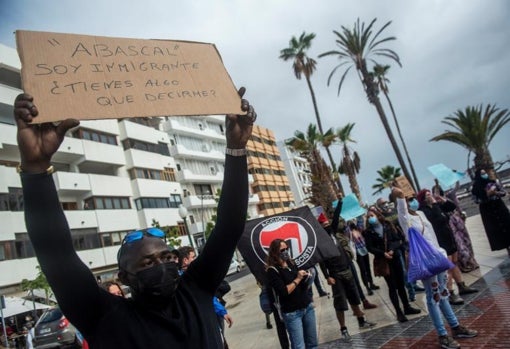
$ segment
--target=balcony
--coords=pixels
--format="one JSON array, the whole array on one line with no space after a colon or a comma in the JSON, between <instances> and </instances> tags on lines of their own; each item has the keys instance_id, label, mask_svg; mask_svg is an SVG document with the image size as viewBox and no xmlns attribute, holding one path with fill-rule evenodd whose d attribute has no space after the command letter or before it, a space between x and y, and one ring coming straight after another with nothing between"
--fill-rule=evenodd
<instances>
[{"instance_id":1,"label":"balcony","mask_svg":"<svg viewBox=\"0 0 510 349\"><path fill-rule=\"evenodd\" d=\"M260 202L258 194L250 194L249 197L248 204L256 204Z\"/></svg>"},{"instance_id":2,"label":"balcony","mask_svg":"<svg viewBox=\"0 0 510 349\"><path fill-rule=\"evenodd\" d=\"M187 208L189 209L207 207L216 207L217 203L215 199L214 200L214 195L189 195L183 198L183 205Z\"/></svg>"},{"instance_id":3,"label":"balcony","mask_svg":"<svg viewBox=\"0 0 510 349\"><path fill-rule=\"evenodd\" d=\"M212 140L221 141L225 142L225 135L221 133L211 129L207 128L200 129L182 125L178 120L174 118L174 119L170 118L164 125L164 129L168 132L179 134L186 135L194 137L199 136L202 138L206 138Z\"/></svg>"},{"instance_id":4,"label":"balcony","mask_svg":"<svg viewBox=\"0 0 510 349\"><path fill-rule=\"evenodd\" d=\"M224 162L225 158L224 153L216 150L211 150L208 144L203 144L202 151L191 150L182 145L178 144L170 147L170 152L171 156L178 158L180 157L184 158L204 160L202 159L210 160L214 160Z\"/></svg>"},{"instance_id":5,"label":"balcony","mask_svg":"<svg viewBox=\"0 0 510 349\"><path fill-rule=\"evenodd\" d=\"M80 172L95 173L105 173L112 174L116 168L122 167L126 164L123 149L119 146L102 143L86 140L82 140L83 143L84 155L83 161L79 163Z\"/></svg>"},{"instance_id":6,"label":"balcony","mask_svg":"<svg viewBox=\"0 0 510 349\"><path fill-rule=\"evenodd\" d=\"M88 174L80 173L67 172L57 171L53 176L57 190L60 196L65 196L83 194L91 191L91 187Z\"/></svg>"},{"instance_id":7,"label":"balcony","mask_svg":"<svg viewBox=\"0 0 510 349\"><path fill-rule=\"evenodd\" d=\"M219 183L223 182L224 172L218 172L215 174L196 174L189 170L184 169L177 172L176 177L178 182L191 182L199 184L202 183Z\"/></svg>"},{"instance_id":8,"label":"balcony","mask_svg":"<svg viewBox=\"0 0 510 349\"><path fill-rule=\"evenodd\" d=\"M67 163L67 164L79 162L81 160L83 160L84 154L83 141L80 139L68 137L65 137L63 142L53 157L53 161L59 163Z\"/></svg>"},{"instance_id":9,"label":"balcony","mask_svg":"<svg viewBox=\"0 0 510 349\"><path fill-rule=\"evenodd\" d=\"M139 227L139 223L136 209L108 209L106 210L95 210L96 215L98 224L97 224L99 231L103 232L114 231L130 230L135 229Z\"/></svg>"},{"instance_id":10,"label":"balcony","mask_svg":"<svg viewBox=\"0 0 510 349\"><path fill-rule=\"evenodd\" d=\"M205 231L206 224L205 224L201 222L196 222L192 224L187 223L190 230L190 233L191 235L200 234Z\"/></svg>"},{"instance_id":11,"label":"balcony","mask_svg":"<svg viewBox=\"0 0 510 349\"><path fill-rule=\"evenodd\" d=\"M92 196L105 196L132 197L133 195L131 185L129 178L125 177L110 176L106 175L88 174L91 188Z\"/></svg>"},{"instance_id":12,"label":"balcony","mask_svg":"<svg viewBox=\"0 0 510 349\"><path fill-rule=\"evenodd\" d=\"M125 138L140 140L149 143L154 143L159 142L168 144L169 142L168 134L162 131L160 131L149 126L143 125L128 120L124 120L119 123L120 135L121 139L127 139Z\"/></svg>"}]
</instances>

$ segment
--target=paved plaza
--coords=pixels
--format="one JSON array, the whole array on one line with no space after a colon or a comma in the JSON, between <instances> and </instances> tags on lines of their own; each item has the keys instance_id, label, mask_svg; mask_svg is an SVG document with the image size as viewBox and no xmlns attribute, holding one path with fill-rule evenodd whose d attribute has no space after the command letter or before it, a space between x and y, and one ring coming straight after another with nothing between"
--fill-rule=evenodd
<instances>
[{"instance_id":1,"label":"paved plaza","mask_svg":"<svg viewBox=\"0 0 510 349\"><path fill-rule=\"evenodd\" d=\"M472 272L462 274L466 283L479 289L479 293L463 296L466 304L453 307L461 323L479 331L479 337L459 340L462 348L510 348L510 262L506 250L492 252L489 247L479 214L467 219L467 224L480 268ZM367 298L372 302L378 304L378 308L365 311L367 319L378 323L374 329L360 330L356 319L350 311L346 313L347 325L353 340L349 343L340 339L339 327L332 304L332 298L325 297L319 298L314 286L315 301L320 349L339 348L414 348L418 349L439 348L436 333L427 314L424 293L418 293L413 306L421 308L423 313L408 317L410 321L405 323L398 323L388 295L386 284L382 278L374 278L374 282L382 288ZM260 309L258 296L260 292L252 275L248 275L231 282L232 291L226 296L228 310L234 319L234 326L226 331L226 336L231 349L279 348L275 327L266 330L265 317ZM327 286L323 278L323 285Z\"/></svg>"}]
</instances>

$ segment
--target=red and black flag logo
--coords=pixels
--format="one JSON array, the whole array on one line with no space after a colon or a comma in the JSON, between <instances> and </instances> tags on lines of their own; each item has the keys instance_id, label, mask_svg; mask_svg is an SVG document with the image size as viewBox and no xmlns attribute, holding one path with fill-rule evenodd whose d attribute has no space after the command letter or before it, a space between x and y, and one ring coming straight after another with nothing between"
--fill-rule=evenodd
<instances>
[{"instance_id":1,"label":"red and black flag logo","mask_svg":"<svg viewBox=\"0 0 510 349\"><path fill-rule=\"evenodd\" d=\"M338 255L338 251L332 239L316 220L309 207L305 206L300 208L275 215L251 220L246 222L245 229L240 241L238 247L246 263L256 278L258 280L263 282L265 273L265 263L269 247L272 241L277 238L285 240L289 248L291 256L297 264L299 268L308 268L325 259Z\"/></svg>"}]
</instances>

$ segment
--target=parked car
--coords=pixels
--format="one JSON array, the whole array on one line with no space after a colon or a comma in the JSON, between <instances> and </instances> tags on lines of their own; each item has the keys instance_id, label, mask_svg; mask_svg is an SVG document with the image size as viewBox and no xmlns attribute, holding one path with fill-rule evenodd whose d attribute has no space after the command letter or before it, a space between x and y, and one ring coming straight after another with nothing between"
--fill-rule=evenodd
<instances>
[{"instance_id":1,"label":"parked car","mask_svg":"<svg viewBox=\"0 0 510 349\"><path fill-rule=\"evenodd\" d=\"M232 259L228 270L227 275L231 275L231 274L240 272L241 271L241 267L239 263L236 259Z\"/></svg>"},{"instance_id":2,"label":"parked car","mask_svg":"<svg viewBox=\"0 0 510 349\"><path fill-rule=\"evenodd\" d=\"M66 347L81 348L80 342L77 336L77 330L67 319L59 308L50 308L45 311L35 325L34 348L39 349L55 348Z\"/></svg>"}]
</instances>

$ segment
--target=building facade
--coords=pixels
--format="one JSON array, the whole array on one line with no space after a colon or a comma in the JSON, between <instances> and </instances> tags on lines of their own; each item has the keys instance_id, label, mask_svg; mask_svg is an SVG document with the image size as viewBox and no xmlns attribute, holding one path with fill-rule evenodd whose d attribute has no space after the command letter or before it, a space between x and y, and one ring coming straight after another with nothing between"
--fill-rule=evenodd
<instances>
[{"instance_id":1,"label":"building facade","mask_svg":"<svg viewBox=\"0 0 510 349\"><path fill-rule=\"evenodd\" d=\"M267 216L287 211L294 204L294 199L281 157L275 139L273 132L266 128L254 124L252 136L247 145L248 153L248 169L254 180L251 186L254 194L258 195L259 202L257 207L259 215Z\"/></svg>"},{"instance_id":2,"label":"building facade","mask_svg":"<svg viewBox=\"0 0 510 349\"><path fill-rule=\"evenodd\" d=\"M283 163L290 185L291 190L294 198L294 202L296 206L302 206L307 204L309 198L312 194L311 189L312 185L311 172L309 164L307 159L303 157L297 152L293 151L290 147L285 144L285 141L278 141L277 146L281 155L281 159Z\"/></svg>"}]
</instances>

